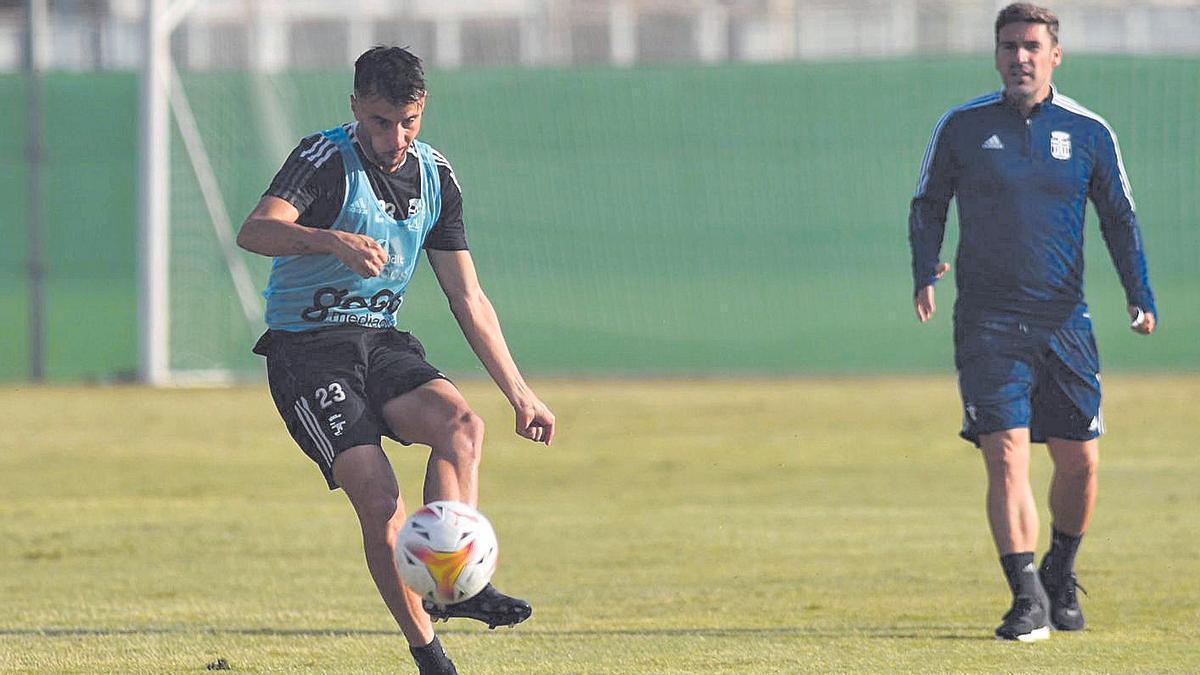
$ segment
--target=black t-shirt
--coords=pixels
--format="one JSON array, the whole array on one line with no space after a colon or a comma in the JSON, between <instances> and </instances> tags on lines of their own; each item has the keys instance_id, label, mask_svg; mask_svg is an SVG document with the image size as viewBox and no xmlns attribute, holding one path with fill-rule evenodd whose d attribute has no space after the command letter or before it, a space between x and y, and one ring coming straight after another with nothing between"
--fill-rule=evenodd
<instances>
[{"instance_id":1,"label":"black t-shirt","mask_svg":"<svg viewBox=\"0 0 1200 675\"><path fill-rule=\"evenodd\" d=\"M344 168L340 152L333 143L318 133L307 137L293 150L264 194L286 200L300 212L298 222L305 226L326 229L335 221L343 205L345 190ZM385 173L366 158L356 139L357 123L342 125L349 135L374 192L385 212L398 219L406 218L411 204L420 197L421 186L419 160L411 146L403 163L392 173ZM425 238L424 248L440 250L468 250L462 214L461 190L450 164L440 152L432 150L441 183L441 209L438 220Z\"/></svg>"}]
</instances>

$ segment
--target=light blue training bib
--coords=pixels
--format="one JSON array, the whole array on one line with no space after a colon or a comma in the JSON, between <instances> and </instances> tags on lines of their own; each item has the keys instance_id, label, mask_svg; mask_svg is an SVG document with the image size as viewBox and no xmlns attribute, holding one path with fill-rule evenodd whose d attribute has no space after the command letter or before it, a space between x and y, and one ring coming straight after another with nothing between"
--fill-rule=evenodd
<instances>
[{"instance_id":1,"label":"light blue training bib","mask_svg":"<svg viewBox=\"0 0 1200 675\"><path fill-rule=\"evenodd\" d=\"M421 192L406 220L395 220L383 210L347 133L341 126L320 133L337 146L342 158L345 174L345 198L340 212L330 228L366 235L377 241L388 254L388 261L378 276L364 280L332 255L275 256L266 291L266 323L270 329L293 331L310 330L326 326L354 324L369 327L395 327L395 314L403 302L405 290L414 271L426 236L438 220L441 206L440 178L430 146L414 139L411 146L420 162Z\"/></svg>"}]
</instances>

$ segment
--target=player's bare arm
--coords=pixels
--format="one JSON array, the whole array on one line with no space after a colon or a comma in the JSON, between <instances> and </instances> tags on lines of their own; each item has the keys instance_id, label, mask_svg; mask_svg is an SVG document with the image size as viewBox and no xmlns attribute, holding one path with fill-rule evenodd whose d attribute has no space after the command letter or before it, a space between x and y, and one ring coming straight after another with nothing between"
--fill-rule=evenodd
<instances>
[{"instance_id":1,"label":"player's bare arm","mask_svg":"<svg viewBox=\"0 0 1200 675\"><path fill-rule=\"evenodd\" d=\"M272 196L264 196L243 223L237 237L237 245L252 252L267 256L323 254L333 255L354 272L365 278L377 276L387 261L387 254L375 240L367 236L338 230L307 227L298 223L299 211L288 201Z\"/></svg>"},{"instance_id":2,"label":"player's bare arm","mask_svg":"<svg viewBox=\"0 0 1200 675\"><path fill-rule=\"evenodd\" d=\"M516 432L523 437L549 445L554 435L555 417L548 407L542 402L523 379L507 346L494 308L479 284L473 261L468 250L446 251L429 249L427 253L431 266L448 301L452 312L469 344L488 372L514 408L516 419Z\"/></svg>"},{"instance_id":3,"label":"player's bare arm","mask_svg":"<svg viewBox=\"0 0 1200 675\"><path fill-rule=\"evenodd\" d=\"M936 310L935 295L934 284L930 283L917 291L914 297L914 306L918 318L922 323L926 322L932 317ZM935 278L940 280L950 268L949 263L940 263L936 269L935 274Z\"/></svg>"}]
</instances>

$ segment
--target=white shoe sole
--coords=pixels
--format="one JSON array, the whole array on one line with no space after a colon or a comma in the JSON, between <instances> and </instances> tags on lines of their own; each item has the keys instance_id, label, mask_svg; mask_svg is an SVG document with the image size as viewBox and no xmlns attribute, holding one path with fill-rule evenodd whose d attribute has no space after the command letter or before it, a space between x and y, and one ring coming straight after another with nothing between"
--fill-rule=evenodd
<instances>
[{"instance_id":1,"label":"white shoe sole","mask_svg":"<svg viewBox=\"0 0 1200 675\"><path fill-rule=\"evenodd\" d=\"M1050 639L1050 627L1046 626L1034 630L1029 633L1017 636L1014 640L1022 642L1033 642ZM997 640L1005 641L1009 641L1012 639L999 636L995 636Z\"/></svg>"}]
</instances>

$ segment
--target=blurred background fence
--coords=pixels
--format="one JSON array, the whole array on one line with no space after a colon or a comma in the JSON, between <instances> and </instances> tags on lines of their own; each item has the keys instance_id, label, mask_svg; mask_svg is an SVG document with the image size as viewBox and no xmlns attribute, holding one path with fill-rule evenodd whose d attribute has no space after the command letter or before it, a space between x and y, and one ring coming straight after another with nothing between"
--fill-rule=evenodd
<instances>
[{"instance_id":1,"label":"blurred background fence","mask_svg":"<svg viewBox=\"0 0 1200 675\"><path fill-rule=\"evenodd\" d=\"M995 2L612 1L378 2L258 2L198 0L172 35L171 52L186 107L174 106L171 170L171 369L259 376L262 365L247 351L262 324L246 318L214 227L236 228L299 137L346 120L353 58L373 42L407 44L428 60L431 96L422 138L447 154L463 186L468 236L485 288L496 304L517 359L531 373L571 375L857 374L949 371L951 283L941 285L939 321L922 328L912 317L905 218L920 159L936 118L948 107L998 86L990 57ZM43 135L46 377L57 380L126 378L138 370L137 132L142 2L66 0L49 3L45 78L40 79ZM1142 221L1164 329L1149 342L1128 332L1122 294L1093 220L1089 225L1088 291L1106 369L1193 370L1200 368L1200 154L1200 2L1057 2L1067 59L1055 78L1061 90L1106 117L1119 135ZM0 341L0 380L22 379L30 372L29 127L25 106L33 79L22 72L26 2L0 2L0 203L4 204L0 294L8 319ZM400 318L427 344L433 362L458 375L479 372L427 270L415 279ZM186 117L191 118L220 193L220 219L205 196ZM270 261L237 254L260 289ZM950 259L955 241L952 223L943 256Z\"/></svg>"}]
</instances>

